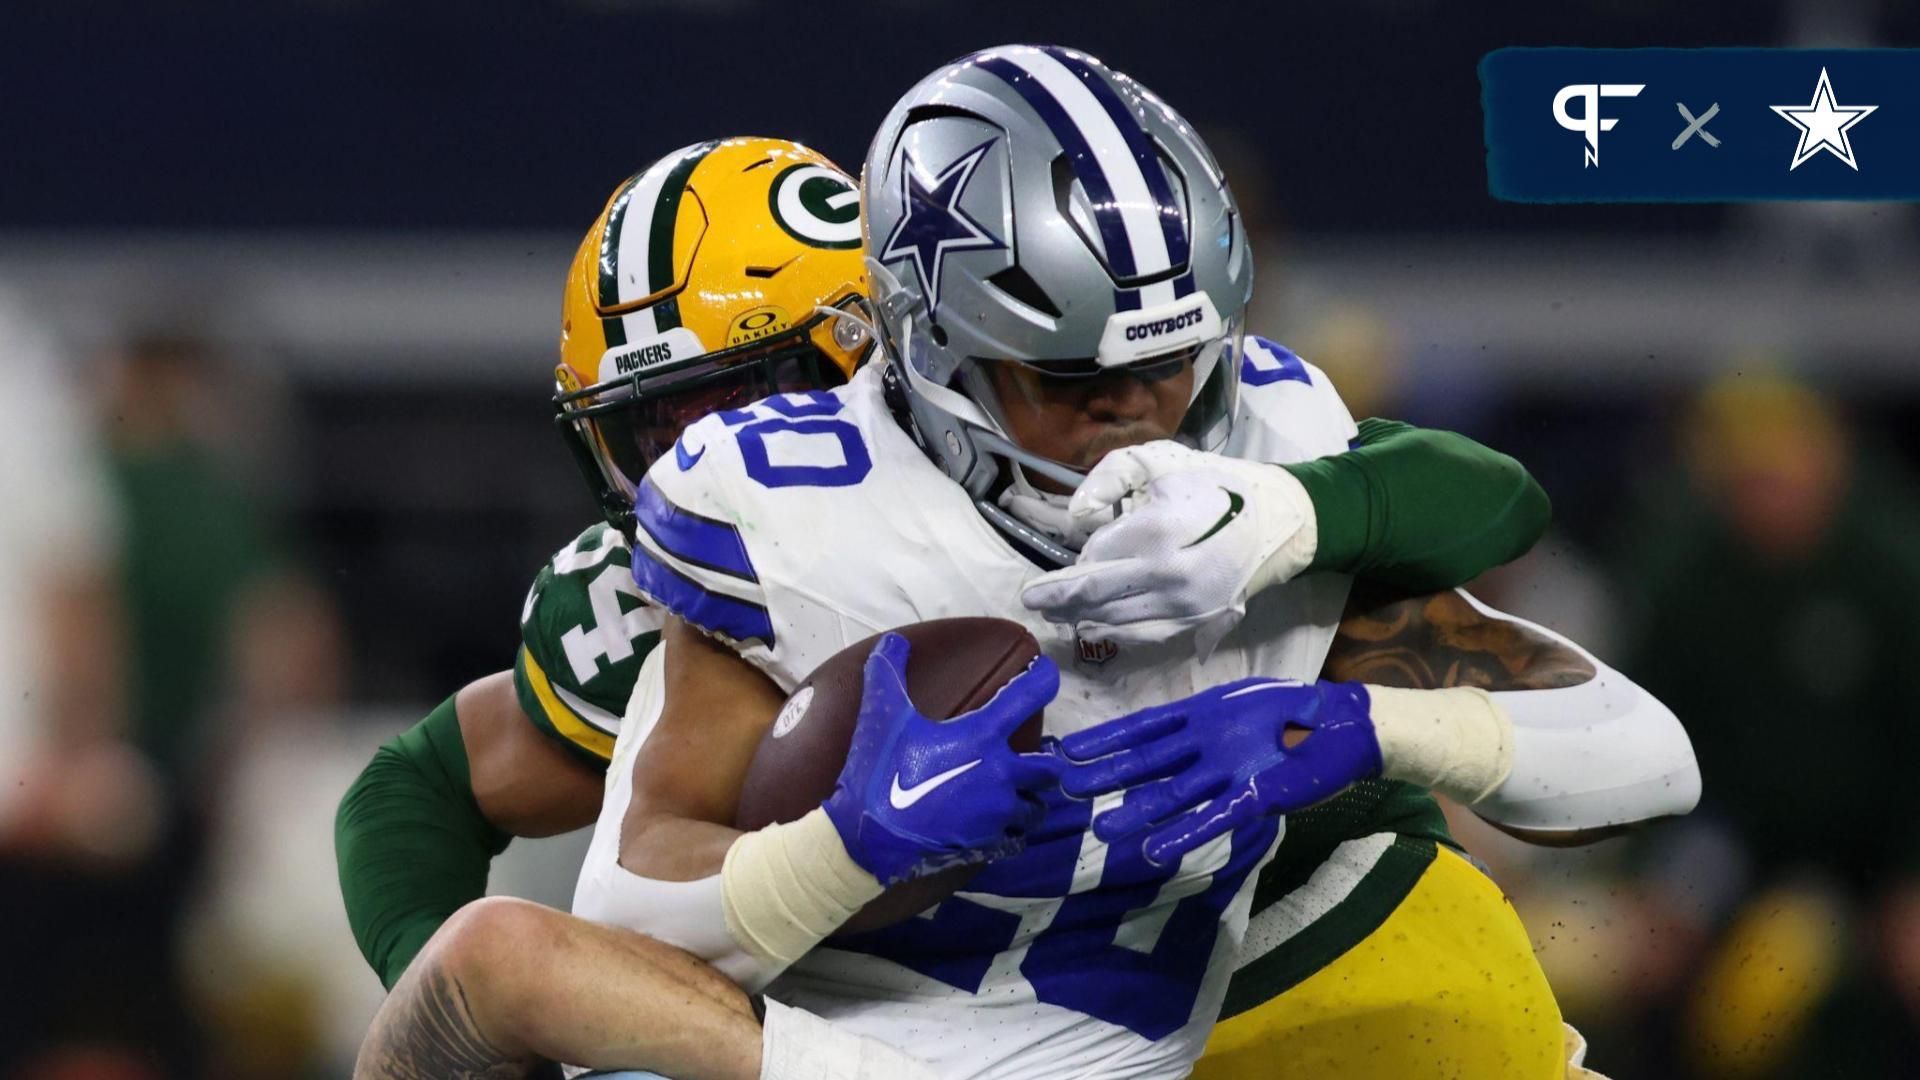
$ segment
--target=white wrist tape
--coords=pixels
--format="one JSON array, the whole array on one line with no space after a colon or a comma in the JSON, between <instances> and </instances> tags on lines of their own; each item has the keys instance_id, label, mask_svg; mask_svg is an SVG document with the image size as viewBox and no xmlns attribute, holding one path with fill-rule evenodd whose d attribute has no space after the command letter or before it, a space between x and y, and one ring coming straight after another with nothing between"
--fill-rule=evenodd
<instances>
[{"instance_id":1,"label":"white wrist tape","mask_svg":"<svg viewBox=\"0 0 1920 1080\"><path fill-rule=\"evenodd\" d=\"M1476 688L1459 687L1440 690L1412 690L1368 685L1372 719L1386 777L1419 785L1467 804L1476 803L1499 787L1509 774L1515 757L1512 723L1488 693Z\"/></svg>"},{"instance_id":2,"label":"white wrist tape","mask_svg":"<svg viewBox=\"0 0 1920 1080\"><path fill-rule=\"evenodd\" d=\"M852 861L826 812L818 808L795 821L744 834L728 849L721 872L722 902L728 930L741 947L777 972L792 964L884 890L879 881Z\"/></svg>"},{"instance_id":3,"label":"white wrist tape","mask_svg":"<svg viewBox=\"0 0 1920 1080\"><path fill-rule=\"evenodd\" d=\"M815 1015L767 998L763 1023L761 1080L934 1080L934 1074L926 1065L884 1043L848 1032Z\"/></svg>"}]
</instances>

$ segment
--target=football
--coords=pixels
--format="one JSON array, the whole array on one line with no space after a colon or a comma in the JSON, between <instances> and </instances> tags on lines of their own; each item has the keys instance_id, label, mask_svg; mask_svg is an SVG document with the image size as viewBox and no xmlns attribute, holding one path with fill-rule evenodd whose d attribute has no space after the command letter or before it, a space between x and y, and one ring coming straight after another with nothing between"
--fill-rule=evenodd
<instances>
[{"instance_id":1,"label":"football","mask_svg":"<svg viewBox=\"0 0 1920 1080\"><path fill-rule=\"evenodd\" d=\"M793 820L817 808L832 792L850 747L862 695L864 665L880 634L843 649L820 665L790 696L759 746L745 778L734 824L745 831ZM1025 628L1009 620L975 617L932 620L895 629L911 645L905 678L909 696L922 715L943 721L981 706L1041 653L1037 642ZM891 925L921 912L961 888L980 868L967 865L894 887L859 911L839 932L854 933ZM1043 714L1037 712L1017 729L1009 742L1018 751L1039 749Z\"/></svg>"}]
</instances>

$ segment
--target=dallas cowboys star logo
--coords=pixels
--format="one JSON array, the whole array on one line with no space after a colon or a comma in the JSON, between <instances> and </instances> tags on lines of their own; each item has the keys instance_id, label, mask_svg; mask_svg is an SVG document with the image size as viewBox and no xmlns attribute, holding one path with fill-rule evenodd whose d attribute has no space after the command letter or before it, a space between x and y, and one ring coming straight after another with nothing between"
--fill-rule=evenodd
<instances>
[{"instance_id":1,"label":"dallas cowboys star logo","mask_svg":"<svg viewBox=\"0 0 1920 1080\"><path fill-rule=\"evenodd\" d=\"M1800 139L1789 171L1796 169L1822 149L1829 152L1855 171L1859 170L1847 133L1848 129L1876 110L1877 106L1836 106L1827 70L1823 67L1818 80L1812 102L1805 106L1791 105L1777 105L1770 108L1800 130Z\"/></svg>"},{"instance_id":2,"label":"dallas cowboys star logo","mask_svg":"<svg viewBox=\"0 0 1920 1080\"><path fill-rule=\"evenodd\" d=\"M958 205L978 167L994 140L990 139L960 157L927 182L909 153L903 153L900 194L904 212L878 256L883 264L910 257L928 302L929 315L936 313L939 302L941 271L945 256L956 251L1004 248L1004 244Z\"/></svg>"}]
</instances>

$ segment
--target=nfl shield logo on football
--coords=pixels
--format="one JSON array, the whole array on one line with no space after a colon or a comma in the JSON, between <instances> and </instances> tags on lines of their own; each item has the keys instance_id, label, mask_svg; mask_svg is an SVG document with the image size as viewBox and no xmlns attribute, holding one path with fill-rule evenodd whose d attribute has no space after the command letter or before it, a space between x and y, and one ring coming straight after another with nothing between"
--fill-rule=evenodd
<instances>
[{"instance_id":1,"label":"nfl shield logo on football","mask_svg":"<svg viewBox=\"0 0 1920 1080\"><path fill-rule=\"evenodd\" d=\"M1081 662L1096 665L1101 665L1114 658L1119 651L1117 644L1109 640L1090 640L1076 635L1078 658Z\"/></svg>"}]
</instances>

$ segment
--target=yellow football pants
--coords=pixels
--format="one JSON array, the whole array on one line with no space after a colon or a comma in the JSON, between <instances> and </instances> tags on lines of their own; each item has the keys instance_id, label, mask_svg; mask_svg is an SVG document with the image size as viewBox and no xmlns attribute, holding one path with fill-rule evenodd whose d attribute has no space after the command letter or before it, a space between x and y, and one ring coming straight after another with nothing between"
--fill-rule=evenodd
<instances>
[{"instance_id":1,"label":"yellow football pants","mask_svg":"<svg viewBox=\"0 0 1920 1080\"><path fill-rule=\"evenodd\" d=\"M1560 1080L1569 1074L1560 1011L1534 954L1525 928L1498 887L1457 853L1442 846L1411 892L1377 930L1327 966L1275 998L1217 1025L1193 1074L1198 1080L1255 1080L1259 1078L1373 1080Z\"/></svg>"}]
</instances>

